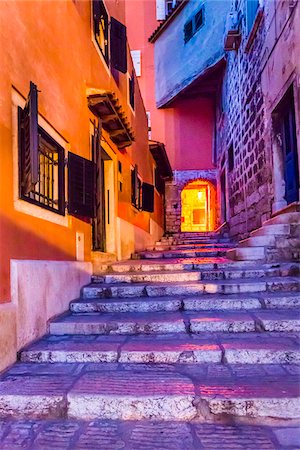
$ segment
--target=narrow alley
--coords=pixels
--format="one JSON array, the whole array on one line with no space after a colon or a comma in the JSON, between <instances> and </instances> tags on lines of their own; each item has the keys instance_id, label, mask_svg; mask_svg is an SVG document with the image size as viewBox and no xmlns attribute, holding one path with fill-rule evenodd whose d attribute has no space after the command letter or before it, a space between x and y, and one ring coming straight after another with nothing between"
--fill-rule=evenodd
<instances>
[{"instance_id":1,"label":"narrow alley","mask_svg":"<svg viewBox=\"0 0 300 450\"><path fill-rule=\"evenodd\" d=\"M0 46L4 53L0 70L0 257L0 450L300 450L300 146L300 2L293 0L63 0L57 2L6 0L0 2Z\"/></svg>"}]
</instances>

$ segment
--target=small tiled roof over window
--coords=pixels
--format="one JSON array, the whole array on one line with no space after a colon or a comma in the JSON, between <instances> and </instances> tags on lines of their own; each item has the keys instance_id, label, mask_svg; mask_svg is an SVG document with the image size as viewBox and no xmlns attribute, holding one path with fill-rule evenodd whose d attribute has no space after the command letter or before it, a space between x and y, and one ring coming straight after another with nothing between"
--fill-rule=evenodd
<instances>
[{"instance_id":1,"label":"small tiled roof over window","mask_svg":"<svg viewBox=\"0 0 300 450\"><path fill-rule=\"evenodd\" d=\"M182 9L188 2L190 0L177 0L175 7L173 8L163 21L161 21L159 25L152 34L149 38L149 42L154 43L155 41L159 36L165 29L173 20Z\"/></svg>"}]
</instances>

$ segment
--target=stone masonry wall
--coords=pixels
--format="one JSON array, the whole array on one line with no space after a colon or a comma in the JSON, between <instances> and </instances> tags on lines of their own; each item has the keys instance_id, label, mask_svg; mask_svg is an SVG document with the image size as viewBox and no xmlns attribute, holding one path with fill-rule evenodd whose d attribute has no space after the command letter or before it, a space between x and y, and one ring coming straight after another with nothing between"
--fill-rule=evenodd
<instances>
[{"instance_id":1,"label":"stone masonry wall","mask_svg":"<svg viewBox=\"0 0 300 450\"><path fill-rule=\"evenodd\" d=\"M265 17L263 16L251 47L248 53L245 49L248 39L246 28L245 0L240 0L238 4L238 9L242 18L241 27L242 41L238 52L232 51L227 54L227 68L224 80L222 96L223 101L219 111L217 126L217 147L219 167L226 167L227 177L227 192L229 208L227 215L231 235L240 239L248 236L250 231L261 226L262 221L270 217L272 201L272 161L266 143L265 108L261 84L262 52L265 35ZM233 166L230 171L228 149L233 145Z\"/></svg>"},{"instance_id":2,"label":"stone masonry wall","mask_svg":"<svg viewBox=\"0 0 300 450\"><path fill-rule=\"evenodd\" d=\"M212 169L208 170L198 170L176 171L173 172L173 180L166 182L166 233L169 234L180 232L181 226L181 192L184 188L189 182L201 179L205 181L209 181L216 186L217 184L217 170Z\"/></svg>"}]
</instances>

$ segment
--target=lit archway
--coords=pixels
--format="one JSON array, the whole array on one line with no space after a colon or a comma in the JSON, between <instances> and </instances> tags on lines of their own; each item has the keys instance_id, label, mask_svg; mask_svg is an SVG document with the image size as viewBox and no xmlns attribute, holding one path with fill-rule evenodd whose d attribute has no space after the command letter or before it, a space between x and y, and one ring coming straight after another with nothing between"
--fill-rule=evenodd
<instances>
[{"instance_id":1,"label":"lit archway","mask_svg":"<svg viewBox=\"0 0 300 450\"><path fill-rule=\"evenodd\" d=\"M181 231L186 232L198 232L213 231L216 227L216 190L213 184L204 180L198 179L187 184L181 193Z\"/></svg>"}]
</instances>

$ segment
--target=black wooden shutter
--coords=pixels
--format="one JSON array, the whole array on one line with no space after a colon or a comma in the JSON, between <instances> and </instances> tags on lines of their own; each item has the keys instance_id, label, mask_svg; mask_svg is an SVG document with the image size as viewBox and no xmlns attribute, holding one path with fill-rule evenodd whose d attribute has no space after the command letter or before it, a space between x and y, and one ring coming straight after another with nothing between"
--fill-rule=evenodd
<instances>
[{"instance_id":1,"label":"black wooden shutter","mask_svg":"<svg viewBox=\"0 0 300 450\"><path fill-rule=\"evenodd\" d=\"M37 86L32 82L30 82L30 90L26 104L26 105L21 115L21 158L21 185L22 193L26 195L33 191L34 191L35 185L38 181L39 171L39 157L38 153L39 149L38 124L38 95Z\"/></svg>"},{"instance_id":2,"label":"black wooden shutter","mask_svg":"<svg viewBox=\"0 0 300 450\"><path fill-rule=\"evenodd\" d=\"M126 27L122 23L115 19L116 18L111 17L110 42L110 47L111 63L112 67L123 73L127 73L127 44Z\"/></svg>"},{"instance_id":3,"label":"black wooden shutter","mask_svg":"<svg viewBox=\"0 0 300 450\"><path fill-rule=\"evenodd\" d=\"M150 184L146 183L143 183L142 188L142 209L145 211L149 212L153 212L154 210L154 186Z\"/></svg>"},{"instance_id":4,"label":"black wooden shutter","mask_svg":"<svg viewBox=\"0 0 300 450\"><path fill-rule=\"evenodd\" d=\"M68 157L68 208L69 214L79 216L93 218L95 217L95 164L91 161L77 155L73 153L69 152Z\"/></svg>"}]
</instances>

